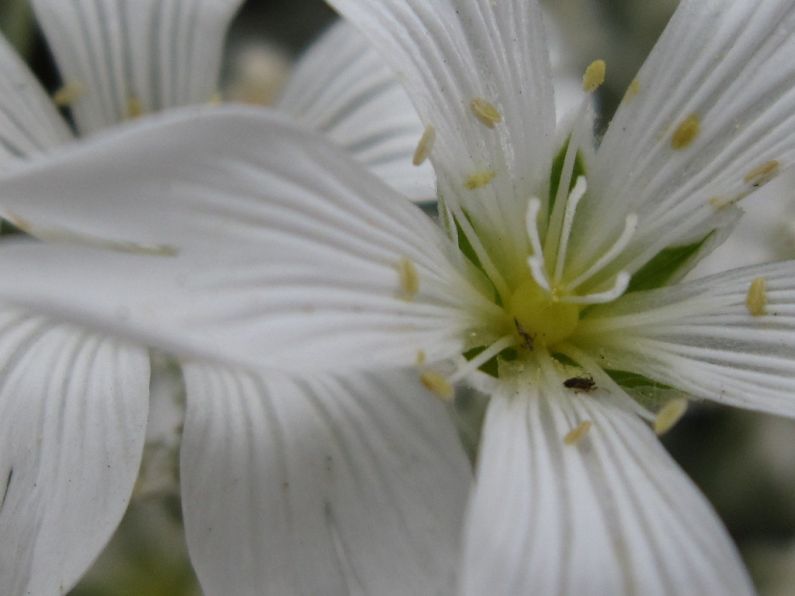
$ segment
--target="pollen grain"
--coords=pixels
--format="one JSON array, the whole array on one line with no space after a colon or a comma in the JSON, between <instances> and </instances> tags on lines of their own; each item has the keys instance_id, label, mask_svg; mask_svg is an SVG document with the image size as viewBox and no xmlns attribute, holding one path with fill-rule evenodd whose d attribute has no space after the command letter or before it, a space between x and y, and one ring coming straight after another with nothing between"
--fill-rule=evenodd
<instances>
[{"instance_id":1,"label":"pollen grain","mask_svg":"<svg viewBox=\"0 0 795 596\"><path fill-rule=\"evenodd\" d=\"M496 176L496 172L492 170L484 170L473 173L469 176L465 182L464 186L469 190L473 190L485 187L492 182L492 181Z\"/></svg>"},{"instance_id":2,"label":"pollen grain","mask_svg":"<svg viewBox=\"0 0 795 596\"><path fill-rule=\"evenodd\" d=\"M675 426L683 416L687 410L688 402L686 398L678 398L670 401L663 406L658 412L655 418L653 425L655 433L659 436L665 434Z\"/></svg>"},{"instance_id":3,"label":"pollen grain","mask_svg":"<svg viewBox=\"0 0 795 596\"><path fill-rule=\"evenodd\" d=\"M571 446L576 445L584 439L592 427L592 422L589 420L585 420L565 435L563 439L564 444Z\"/></svg>"},{"instance_id":4,"label":"pollen grain","mask_svg":"<svg viewBox=\"0 0 795 596\"><path fill-rule=\"evenodd\" d=\"M52 99L56 106L61 107L67 107L72 105L85 94L85 90L82 84L75 82L71 82L64 85L53 94Z\"/></svg>"},{"instance_id":5,"label":"pollen grain","mask_svg":"<svg viewBox=\"0 0 795 596\"><path fill-rule=\"evenodd\" d=\"M604 83L606 74L606 62L601 59L592 62L585 70L582 81L583 89L586 93L591 93L595 91Z\"/></svg>"},{"instance_id":6,"label":"pollen grain","mask_svg":"<svg viewBox=\"0 0 795 596\"><path fill-rule=\"evenodd\" d=\"M753 280L749 287L746 299L746 306L750 314L755 317L761 316L766 313L767 298L766 291L766 280L762 277L758 277Z\"/></svg>"},{"instance_id":7,"label":"pollen grain","mask_svg":"<svg viewBox=\"0 0 795 596\"><path fill-rule=\"evenodd\" d=\"M744 181L753 187L756 188L760 187L770 181L778 174L780 166L779 162L776 160L770 160L750 170L744 177Z\"/></svg>"},{"instance_id":8,"label":"pollen grain","mask_svg":"<svg viewBox=\"0 0 795 596\"><path fill-rule=\"evenodd\" d=\"M413 300L419 290L420 282L417 270L414 264L410 259L403 257L398 263L398 269L402 298L408 301Z\"/></svg>"},{"instance_id":9,"label":"pollen grain","mask_svg":"<svg viewBox=\"0 0 795 596\"><path fill-rule=\"evenodd\" d=\"M671 147L675 150L681 150L691 146L694 141L700 133L700 119L696 114L692 114L680 123L673 134L671 140Z\"/></svg>"},{"instance_id":10,"label":"pollen grain","mask_svg":"<svg viewBox=\"0 0 795 596\"><path fill-rule=\"evenodd\" d=\"M491 129L495 128L496 124L501 123L503 119L502 115L494 105L486 100L481 98L475 98L470 103L470 107L474 115L482 124Z\"/></svg>"},{"instance_id":11,"label":"pollen grain","mask_svg":"<svg viewBox=\"0 0 795 596\"><path fill-rule=\"evenodd\" d=\"M139 97L135 96L132 96L128 98L126 109L126 118L131 121L140 117L144 114L144 108L143 103Z\"/></svg>"},{"instance_id":12,"label":"pollen grain","mask_svg":"<svg viewBox=\"0 0 795 596\"><path fill-rule=\"evenodd\" d=\"M640 91L640 83L638 79L633 79L629 85L625 93L624 97L624 101L628 101L634 98Z\"/></svg>"},{"instance_id":13,"label":"pollen grain","mask_svg":"<svg viewBox=\"0 0 795 596\"><path fill-rule=\"evenodd\" d=\"M420 374L420 380L427 389L445 402L450 402L454 397L454 387L445 376L437 372L430 370L426 370Z\"/></svg>"},{"instance_id":14,"label":"pollen grain","mask_svg":"<svg viewBox=\"0 0 795 596\"><path fill-rule=\"evenodd\" d=\"M436 134L434 127L429 124L426 127L419 141L413 156L412 162L414 166L420 166L426 161L429 156L435 142Z\"/></svg>"}]
</instances>

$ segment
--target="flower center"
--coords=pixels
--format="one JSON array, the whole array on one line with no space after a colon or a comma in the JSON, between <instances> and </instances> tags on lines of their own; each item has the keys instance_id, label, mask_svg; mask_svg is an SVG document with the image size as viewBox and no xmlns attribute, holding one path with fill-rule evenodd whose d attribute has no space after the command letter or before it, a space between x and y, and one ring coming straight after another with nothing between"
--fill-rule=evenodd
<instances>
[{"instance_id":1,"label":"flower center","mask_svg":"<svg viewBox=\"0 0 795 596\"><path fill-rule=\"evenodd\" d=\"M516 326L516 332L519 336L520 344L530 348L535 345L546 346L551 346L565 340L573 334L579 322L580 306L569 302L561 302L554 291L550 293L541 287L531 278L522 283L512 294L508 304L508 311Z\"/></svg>"}]
</instances>

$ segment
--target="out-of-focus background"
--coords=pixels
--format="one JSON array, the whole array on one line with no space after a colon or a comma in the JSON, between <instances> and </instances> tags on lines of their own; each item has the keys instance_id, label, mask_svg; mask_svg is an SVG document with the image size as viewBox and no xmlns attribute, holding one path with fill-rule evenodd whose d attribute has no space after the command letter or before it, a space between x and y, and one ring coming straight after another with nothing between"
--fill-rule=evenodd
<instances>
[{"instance_id":1,"label":"out-of-focus background","mask_svg":"<svg viewBox=\"0 0 795 596\"><path fill-rule=\"evenodd\" d=\"M684 420L664 438L667 447L713 503L740 547L760 591L764 596L790 596L795 594L795 422L707 405L692 408ZM165 363L156 382L162 402L151 411L154 438L148 446L143 480L129 513L104 555L70 596L183 596L200 594L186 555L180 518L177 459L179 420L179 380L174 369ZM547 0L549 13L564 42L559 54L563 65L577 75L595 58L604 58L608 66L607 82L600 91L600 126L604 128L632 78L677 5L676 0ZM274 101L294 59L335 16L320 0L249 0L236 20L230 34L224 72L226 98L264 104ZM768 198L744 205L755 216L770 211L793 214L782 224L791 236L783 236L785 229L766 229L764 217L742 229L742 245L717 253L708 266L712 270L731 267L750 254L795 259L795 211L783 201L794 192L781 184ZM47 49L32 19L27 0L1 0L0 28L51 90L59 86ZM462 416L470 416L463 403Z\"/></svg>"}]
</instances>

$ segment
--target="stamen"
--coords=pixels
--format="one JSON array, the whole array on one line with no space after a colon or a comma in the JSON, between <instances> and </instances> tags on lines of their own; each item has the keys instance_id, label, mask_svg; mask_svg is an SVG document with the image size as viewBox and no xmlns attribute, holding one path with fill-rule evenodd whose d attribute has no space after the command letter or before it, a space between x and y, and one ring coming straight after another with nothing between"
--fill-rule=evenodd
<instances>
[{"instance_id":1,"label":"stamen","mask_svg":"<svg viewBox=\"0 0 795 596\"><path fill-rule=\"evenodd\" d=\"M61 107L67 107L73 104L81 97L85 94L85 90L82 84L75 82L69 82L56 91L52 97L56 106Z\"/></svg>"},{"instance_id":2,"label":"stamen","mask_svg":"<svg viewBox=\"0 0 795 596\"><path fill-rule=\"evenodd\" d=\"M434 127L429 124L426 127L419 141L414 154L412 162L414 166L419 166L426 161L434 145L436 137L436 132Z\"/></svg>"},{"instance_id":3,"label":"stamen","mask_svg":"<svg viewBox=\"0 0 795 596\"><path fill-rule=\"evenodd\" d=\"M420 380L424 386L442 400L448 402L454 398L454 387L444 376L437 372L429 370L423 372L420 376Z\"/></svg>"},{"instance_id":4,"label":"stamen","mask_svg":"<svg viewBox=\"0 0 795 596\"><path fill-rule=\"evenodd\" d=\"M541 207L541 201L536 196L529 200L526 216L526 228L533 252L534 256L539 258L543 257L543 251L538 228L538 217Z\"/></svg>"},{"instance_id":5,"label":"stamen","mask_svg":"<svg viewBox=\"0 0 795 596\"><path fill-rule=\"evenodd\" d=\"M693 114L681 122L678 126L671 139L671 147L675 150L681 150L690 146L699 134L700 130L700 120L697 114Z\"/></svg>"},{"instance_id":6,"label":"stamen","mask_svg":"<svg viewBox=\"0 0 795 596\"><path fill-rule=\"evenodd\" d=\"M636 214L629 214L625 220L625 225L624 229L619 237L609 250L602 255L590 268L570 282L566 287L567 291L572 291L601 271L621 253L629 243L637 228L638 222L638 218Z\"/></svg>"},{"instance_id":7,"label":"stamen","mask_svg":"<svg viewBox=\"0 0 795 596\"><path fill-rule=\"evenodd\" d=\"M571 446L576 445L582 441L591 429L593 423L589 420L585 420L576 427L566 434L563 440L564 444Z\"/></svg>"},{"instance_id":8,"label":"stamen","mask_svg":"<svg viewBox=\"0 0 795 596\"><path fill-rule=\"evenodd\" d=\"M585 70L582 81L583 83L583 90L587 93L592 93L595 91L604 83L606 74L606 64L604 60L600 59L592 62Z\"/></svg>"},{"instance_id":9,"label":"stamen","mask_svg":"<svg viewBox=\"0 0 795 596\"><path fill-rule=\"evenodd\" d=\"M547 292L552 293L551 285L546 274L545 265L543 258L536 256L528 257L528 265L531 271L532 276L535 282Z\"/></svg>"},{"instance_id":10,"label":"stamen","mask_svg":"<svg viewBox=\"0 0 795 596\"><path fill-rule=\"evenodd\" d=\"M417 366L423 366L425 363L427 358L426 354L424 350L418 350L416 356L416 362Z\"/></svg>"},{"instance_id":11,"label":"stamen","mask_svg":"<svg viewBox=\"0 0 795 596\"><path fill-rule=\"evenodd\" d=\"M763 277L758 277L753 280L749 287L746 299L746 306L750 314L755 317L761 316L765 314L765 309L767 304L766 287L766 279Z\"/></svg>"},{"instance_id":12,"label":"stamen","mask_svg":"<svg viewBox=\"0 0 795 596\"><path fill-rule=\"evenodd\" d=\"M564 264L567 253L569 242L569 238L576 210L579 203L587 191L587 182L585 176L580 176L568 198L561 231L556 262L553 277L556 286L562 277Z\"/></svg>"},{"instance_id":13,"label":"stamen","mask_svg":"<svg viewBox=\"0 0 795 596\"><path fill-rule=\"evenodd\" d=\"M772 180L778 174L780 166L779 162L776 160L772 160L754 168L745 175L744 181L749 184L754 188L758 188Z\"/></svg>"},{"instance_id":14,"label":"stamen","mask_svg":"<svg viewBox=\"0 0 795 596\"><path fill-rule=\"evenodd\" d=\"M502 116L498 109L493 104L482 98L476 98L471 101L470 107L473 113L479 121L487 127L491 129L495 128L495 125L502 122Z\"/></svg>"},{"instance_id":15,"label":"stamen","mask_svg":"<svg viewBox=\"0 0 795 596\"><path fill-rule=\"evenodd\" d=\"M470 175L465 182L465 187L469 190L475 190L487 186L496 176L496 172L492 170L481 170L483 171L478 171Z\"/></svg>"},{"instance_id":16,"label":"stamen","mask_svg":"<svg viewBox=\"0 0 795 596\"><path fill-rule=\"evenodd\" d=\"M633 98L639 93L640 89L640 83L638 79L633 79L629 85L625 93L623 100L625 103Z\"/></svg>"},{"instance_id":17,"label":"stamen","mask_svg":"<svg viewBox=\"0 0 795 596\"><path fill-rule=\"evenodd\" d=\"M398 261L398 272L400 281L401 293L402 298L407 301L413 300L419 290L419 275L414 264L410 259L403 257Z\"/></svg>"},{"instance_id":18,"label":"stamen","mask_svg":"<svg viewBox=\"0 0 795 596\"><path fill-rule=\"evenodd\" d=\"M499 339L455 371L447 380L451 385L461 380L476 370L506 349L515 346L517 343L516 337L509 335Z\"/></svg>"},{"instance_id":19,"label":"stamen","mask_svg":"<svg viewBox=\"0 0 795 596\"><path fill-rule=\"evenodd\" d=\"M673 428L679 421L685 413L689 402L683 398L678 398L670 401L663 406L657 414L653 425L655 432L658 436L664 434Z\"/></svg>"},{"instance_id":20,"label":"stamen","mask_svg":"<svg viewBox=\"0 0 795 596\"><path fill-rule=\"evenodd\" d=\"M625 271L620 271L616 277L616 281L611 289L604 292L588 294L583 296L571 295L566 295L560 298L561 302L573 304L600 304L610 302L620 297L626 290L629 284L632 275Z\"/></svg>"},{"instance_id":21,"label":"stamen","mask_svg":"<svg viewBox=\"0 0 795 596\"><path fill-rule=\"evenodd\" d=\"M131 120L136 119L140 117L144 114L144 109L142 101L136 96L131 96L128 100L126 108L126 118Z\"/></svg>"},{"instance_id":22,"label":"stamen","mask_svg":"<svg viewBox=\"0 0 795 596\"><path fill-rule=\"evenodd\" d=\"M538 198L534 197L529 200L526 218L526 227L533 252L532 256L528 257L528 264L534 279L538 285L551 293L551 287L545 269L544 255L539 232L537 220L541 207L541 203Z\"/></svg>"},{"instance_id":23,"label":"stamen","mask_svg":"<svg viewBox=\"0 0 795 596\"><path fill-rule=\"evenodd\" d=\"M511 293L509 287L489 256L483 245L468 219L465 216L460 206L455 203L449 203L448 207L464 234L481 265L495 287L501 298L504 303L510 298Z\"/></svg>"},{"instance_id":24,"label":"stamen","mask_svg":"<svg viewBox=\"0 0 795 596\"><path fill-rule=\"evenodd\" d=\"M588 117L591 108L590 97L586 96L581 103L576 120L570 135L554 201L553 210L550 215L545 242L545 246L550 262L555 261L566 205L565 199L569 196L572 178L577 154L583 139L586 135L586 126L590 121Z\"/></svg>"}]
</instances>

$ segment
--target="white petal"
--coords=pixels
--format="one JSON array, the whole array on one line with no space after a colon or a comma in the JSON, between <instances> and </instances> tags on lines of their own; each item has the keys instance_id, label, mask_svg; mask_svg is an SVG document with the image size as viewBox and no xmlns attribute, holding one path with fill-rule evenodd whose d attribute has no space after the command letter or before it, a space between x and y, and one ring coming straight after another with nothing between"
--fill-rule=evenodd
<instances>
[{"instance_id":1,"label":"white petal","mask_svg":"<svg viewBox=\"0 0 795 596\"><path fill-rule=\"evenodd\" d=\"M463 593L469 595L512 596L518 594L594 595L749 594L753 593L733 545L708 503L669 457L651 431L637 417L612 404L606 396L593 393L586 396L562 388L562 378L549 373L536 388L525 385L494 396L487 413L479 459L476 489L470 507L462 571ZM564 444L564 437L585 420L593 424L578 444Z\"/></svg>"},{"instance_id":2,"label":"white petal","mask_svg":"<svg viewBox=\"0 0 795 596\"><path fill-rule=\"evenodd\" d=\"M421 387L413 374L395 373L338 380L327 378L299 381L280 376L263 378L202 365L188 365L185 370L189 406L182 450L182 494L190 555L206 594L349 595L452 594L458 556L458 539L472 474L454 428L441 403Z\"/></svg>"},{"instance_id":3,"label":"white petal","mask_svg":"<svg viewBox=\"0 0 795 596\"><path fill-rule=\"evenodd\" d=\"M426 215L347 158L338 148L262 109L218 109L155 119L85 144L26 168L0 183L0 199L10 220L44 239L90 240L115 252L23 246L5 248L0 269L9 273L0 292L7 298L141 338L178 351L210 355L255 365L267 363L299 370L351 366L366 368L377 362L410 366L421 349L432 359L459 352L465 331L489 304L448 260L449 243Z\"/></svg>"},{"instance_id":4,"label":"white petal","mask_svg":"<svg viewBox=\"0 0 795 596\"><path fill-rule=\"evenodd\" d=\"M795 50L795 6L788 0L745 2L683 0L662 37L641 70L605 136L589 178L590 200L580 206L577 250L582 260L589 260L600 245L606 245L621 226L628 211L640 215L638 232L618 268L636 269L665 246L701 239L712 229L732 223L732 218L722 220L732 203L751 192L771 176L795 164L795 63L791 58ZM682 124L692 117L700 124L690 143L674 149L674 137Z\"/></svg>"},{"instance_id":5,"label":"white petal","mask_svg":"<svg viewBox=\"0 0 795 596\"><path fill-rule=\"evenodd\" d=\"M46 151L70 139L71 135L65 123L55 109L51 101L27 67L8 42L0 34L0 169L5 169L5 162L11 158L23 158Z\"/></svg>"},{"instance_id":6,"label":"white petal","mask_svg":"<svg viewBox=\"0 0 795 596\"><path fill-rule=\"evenodd\" d=\"M112 125L136 114L139 109L150 112L188 104L209 102L217 91L217 82L226 28L242 0L74 0L33 0L33 6L59 67L64 83L81 90L72 107L79 129L85 134Z\"/></svg>"},{"instance_id":7,"label":"white petal","mask_svg":"<svg viewBox=\"0 0 795 596\"><path fill-rule=\"evenodd\" d=\"M767 263L795 257L795 195L792 190L795 186L795 168L790 170L761 189L743 204L744 215L729 237L711 254L705 258L690 275L694 278L721 272L736 268Z\"/></svg>"},{"instance_id":8,"label":"white petal","mask_svg":"<svg viewBox=\"0 0 795 596\"><path fill-rule=\"evenodd\" d=\"M383 180L405 195L417 200L436 200L435 176L429 161L417 167L412 162L415 151L425 129L400 83L365 38L346 22L335 25L311 46L297 66L276 108L326 135L341 146Z\"/></svg>"},{"instance_id":9,"label":"white petal","mask_svg":"<svg viewBox=\"0 0 795 596\"><path fill-rule=\"evenodd\" d=\"M577 341L599 353L601 362L608 368L638 373L698 397L742 407L795 417L795 261L765 266L745 268L665 289L628 295L613 304L594 308L577 330ZM764 314L755 317L749 310L747 300L752 281L763 277L766 286Z\"/></svg>"},{"instance_id":10,"label":"white petal","mask_svg":"<svg viewBox=\"0 0 795 596\"><path fill-rule=\"evenodd\" d=\"M545 197L553 151L555 118L551 75L540 8L535 0L477 0L470 2L411 0L331 0L331 4L363 31L400 76L424 123L436 128L436 142L430 158L437 173L439 192L448 203L462 205L484 235L501 241L487 244L506 248L504 253L491 256L510 270L526 271L527 240L523 224L528 198L534 195ZM470 103L477 98L494 105L503 119L490 130L474 114ZM486 187L470 190L465 187L470 175L492 171L496 176Z\"/></svg>"},{"instance_id":11,"label":"white petal","mask_svg":"<svg viewBox=\"0 0 795 596\"><path fill-rule=\"evenodd\" d=\"M110 538L125 510L137 475L144 439L148 405L149 364L146 352L73 328L5 309L0 315L0 366L3 381L0 391L0 572L5 596L62 594L75 584Z\"/></svg>"}]
</instances>

